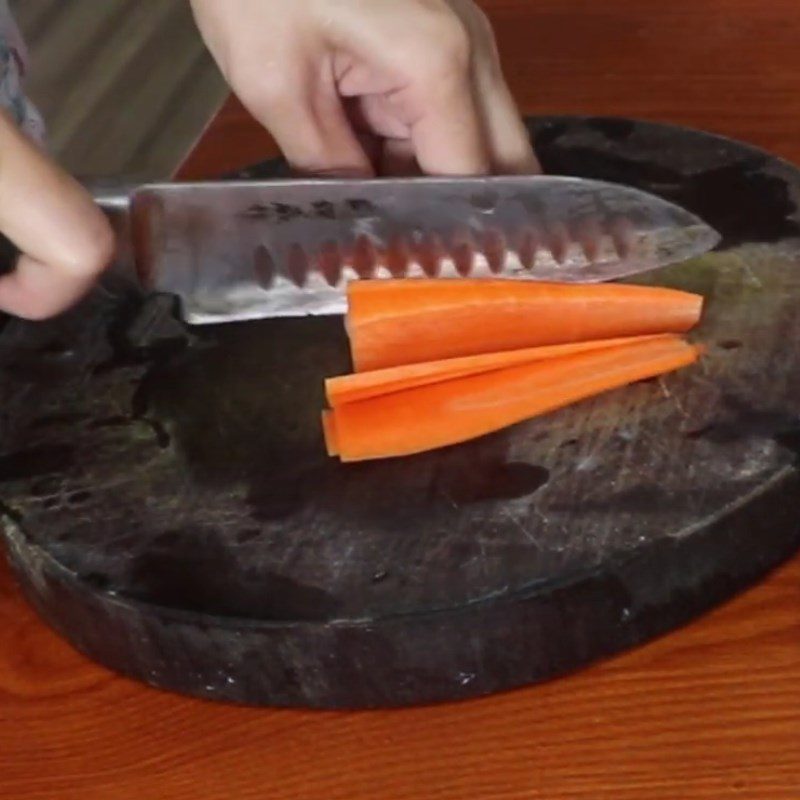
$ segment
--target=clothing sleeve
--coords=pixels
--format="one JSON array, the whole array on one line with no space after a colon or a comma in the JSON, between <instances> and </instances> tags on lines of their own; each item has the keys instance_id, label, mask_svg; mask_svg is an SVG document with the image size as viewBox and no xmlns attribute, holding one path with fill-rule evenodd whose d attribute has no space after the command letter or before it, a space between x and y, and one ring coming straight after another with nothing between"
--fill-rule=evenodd
<instances>
[{"instance_id":1,"label":"clothing sleeve","mask_svg":"<svg viewBox=\"0 0 800 800\"><path fill-rule=\"evenodd\" d=\"M38 111L25 95L23 87L23 81L27 65L28 54L22 37L12 15L7 0L0 0L0 107L10 113L22 130L37 142L44 143L45 131L42 119Z\"/></svg>"}]
</instances>

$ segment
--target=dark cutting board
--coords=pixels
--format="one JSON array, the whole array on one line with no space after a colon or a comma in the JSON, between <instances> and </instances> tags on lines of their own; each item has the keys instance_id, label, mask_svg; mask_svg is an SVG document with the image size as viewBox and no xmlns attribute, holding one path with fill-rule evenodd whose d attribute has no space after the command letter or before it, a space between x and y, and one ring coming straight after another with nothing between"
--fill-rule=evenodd
<instances>
[{"instance_id":1,"label":"dark cutting board","mask_svg":"<svg viewBox=\"0 0 800 800\"><path fill-rule=\"evenodd\" d=\"M51 324L6 323L0 338L2 396L0 478L8 553L25 592L42 616L82 651L112 668L158 686L216 699L258 704L360 707L438 701L481 694L549 678L667 631L729 597L794 552L800 542L797 469L800 450L800 245L796 206L800 175L793 167L740 144L698 132L620 120L545 119L530 124L547 171L622 181L659 194L700 214L725 235L722 251L644 279L704 293L708 312L696 336L709 346L702 364L661 380L645 382L464 446L403 460L347 466L325 458L319 426L323 378L349 367L341 319L267 321L186 331L163 298L141 298L117 271L80 309ZM249 174L280 170L274 163Z\"/></svg>"}]
</instances>

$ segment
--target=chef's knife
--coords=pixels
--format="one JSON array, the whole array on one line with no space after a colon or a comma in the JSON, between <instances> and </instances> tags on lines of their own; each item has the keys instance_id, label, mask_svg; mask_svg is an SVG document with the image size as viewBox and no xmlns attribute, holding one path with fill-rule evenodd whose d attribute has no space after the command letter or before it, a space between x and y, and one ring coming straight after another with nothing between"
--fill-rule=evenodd
<instances>
[{"instance_id":1,"label":"chef's knife","mask_svg":"<svg viewBox=\"0 0 800 800\"><path fill-rule=\"evenodd\" d=\"M149 184L124 193L95 190L95 197L105 210L122 214L138 275L145 289L178 296L185 320L197 324L270 317L344 313L346 283L353 279L401 277L508 277L550 281L593 282L615 279L695 257L713 248L720 240L716 232L696 216L657 197L620 185L569 177L517 176L480 178L427 178L360 180L287 180Z\"/></svg>"}]
</instances>

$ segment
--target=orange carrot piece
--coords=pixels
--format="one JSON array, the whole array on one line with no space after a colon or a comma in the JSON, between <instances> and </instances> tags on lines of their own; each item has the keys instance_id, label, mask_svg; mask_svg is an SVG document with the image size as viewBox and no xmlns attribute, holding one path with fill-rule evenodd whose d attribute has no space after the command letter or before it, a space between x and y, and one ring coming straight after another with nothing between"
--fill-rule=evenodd
<instances>
[{"instance_id":1,"label":"orange carrot piece","mask_svg":"<svg viewBox=\"0 0 800 800\"><path fill-rule=\"evenodd\" d=\"M540 346L619 337L686 332L698 322L702 308L702 296L666 288L619 284L579 285L506 280L404 280L352 281L348 287L348 332L356 371L367 371L424 362Z\"/></svg>"},{"instance_id":2,"label":"orange carrot piece","mask_svg":"<svg viewBox=\"0 0 800 800\"><path fill-rule=\"evenodd\" d=\"M467 441L617 387L672 371L695 362L699 356L699 349L678 337L656 339L511 367L487 373L458 378L343 405L333 411L336 445L341 461L349 462L408 455Z\"/></svg>"},{"instance_id":3,"label":"orange carrot piece","mask_svg":"<svg viewBox=\"0 0 800 800\"><path fill-rule=\"evenodd\" d=\"M343 404L456 378L493 371L521 364L563 357L571 355L654 339L676 338L676 334L658 334L651 336L626 337L529 348L407 365L328 378L324 383L329 406L336 408Z\"/></svg>"},{"instance_id":4,"label":"orange carrot piece","mask_svg":"<svg viewBox=\"0 0 800 800\"><path fill-rule=\"evenodd\" d=\"M323 410L321 417L322 426L327 453L331 457L339 455L336 433L336 421L333 412L328 410Z\"/></svg>"}]
</instances>

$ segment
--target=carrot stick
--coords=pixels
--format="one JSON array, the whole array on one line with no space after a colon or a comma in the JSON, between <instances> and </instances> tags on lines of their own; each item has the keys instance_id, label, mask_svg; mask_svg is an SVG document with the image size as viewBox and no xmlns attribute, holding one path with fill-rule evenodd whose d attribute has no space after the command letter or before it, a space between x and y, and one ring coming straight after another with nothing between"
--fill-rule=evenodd
<instances>
[{"instance_id":1,"label":"carrot stick","mask_svg":"<svg viewBox=\"0 0 800 800\"><path fill-rule=\"evenodd\" d=\"M675 370L695 362L699 356L699 349L676 336L649 340L458 378L342 405L332 412L335 432L335 449L345 462L409 455L469 440L617 387Z\"/></svg>"},{"instance_id":2,"label":"carrot stick","mask_svg":"<svg viewBox=\"0 0 800 800\"><path fill-rule=\"evenodd\" d=\"M618 284L579 285L503 280L406 280L352 281L348 287L348 331L356 371L368 371L415 363L570 342L687 331L698 322L702 308L702 296L666 288Z\"/></svg>"},{"instance_id":3,"label":"carrot stick","mask_svg":"<svg viewBox=\"0 0 800 800\"><path fill-rule=\"evenodd\" d=\"M332 411L324 410L322 413L322 426L327 453L331 457L339 455L338 449L338 445L336 437L335 418Z\"/></svg>"},{"instance_id":4,"label":"carrot stick","mask_svg":"<svg viewBox=\"0 0 800 800\"><path fill-rule=\"evenodd\" d=\"M627 337L529 348L448 359L401 366L328 378L325 382L326 393L329 405L336 408L344 404L450 379L497 370L516 365L557 358L657 338L675 338L675 334L662 334L651 336Z\"/></svg>"}]
</instances>

